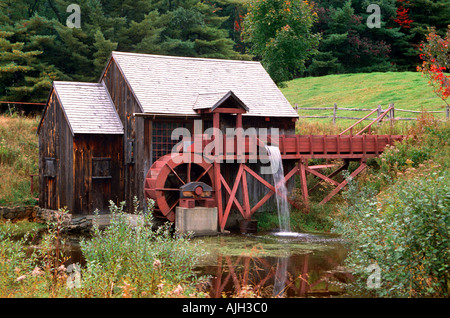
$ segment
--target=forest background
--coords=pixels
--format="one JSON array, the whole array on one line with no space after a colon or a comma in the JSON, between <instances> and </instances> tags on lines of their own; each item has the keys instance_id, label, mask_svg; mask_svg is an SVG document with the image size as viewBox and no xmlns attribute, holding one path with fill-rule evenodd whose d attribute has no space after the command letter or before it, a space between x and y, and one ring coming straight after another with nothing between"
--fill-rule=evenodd
<instances>
[{"instance_id":1,"label":"forest background","mask_svg":"<svg viewBox=\"0 0 450 318\"><path fill-rule=\"evenodd\" d=\"M53 80L82 81L97 81L112 50L143 53L213 58L261 60L277 84L298 77L381 71L414 71L421 62L419 55L419 44L425 40L430 27L435 27L438 34L445 34L450 15L450 0L317 0L313 1L247 0L79 0L80 27L68 27L71 18L73 1L59 0L0 0L0 101L31 102L45 102ZM258 44L255 34L255 14L250 18L254 5L259 5L266 18L278 23L273 32L278 35L284 32L295 37L302 35L292 33L291 26L286 23L294 13L290 9L299 7L306 6L303 11L297 13L297 25L310 25L307 29L297 31L306 33L311 40L305 48L293 48L293 59L300 59L300 67L293 67L285 74L276 74L269 69L284 69L278 65L270 65L269 58L257 50ZM372 13L366 9L372 4L376 4L380 9L380 27L369 28L367 22ZM282 51L282 61L289 61L286 50ZM279 56L273 55L272 60L280 60ZM270 45L264 42L263 49Z\"/></svg>"}]
</instances>

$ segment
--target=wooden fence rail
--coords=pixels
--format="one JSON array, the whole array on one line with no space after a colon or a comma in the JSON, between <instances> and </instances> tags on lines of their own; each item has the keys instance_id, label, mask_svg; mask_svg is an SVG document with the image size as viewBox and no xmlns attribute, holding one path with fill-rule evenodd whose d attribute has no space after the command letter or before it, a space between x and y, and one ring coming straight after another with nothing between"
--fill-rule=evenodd
<instances>
[{"instance_id":1,"label":"wooden fence rail","mask_svg":"<svg viewBox=\"0 0 450 318\"><path fill-rule=\"evenodd\" d=\"M305 116L301 115L299 118L333 118L333 124L336 124L336 119L366 120L370 120L372 121L376 119L368 116L362 117L364 118L359 117L337 116L337 110L350 111L361 111L366 112L370 111L370 115L377 111L377 117L387 110L383 110L381 105L378 105L376 109L362 108L350 108L338 107L336 102L333 107L298 107L298 104L295 104L295 110L300 112L304 110L329 110L333 111L333 115L313 115ZM395 112L422 113L446 113L446 119L449 120L450 111L448 106L445 111L424 111L410 110L395 108L394 104L389 104L388 109L391 108L387 115L387 119L395 121L400 120L418 120L415 118L395 117Z\"/></svg>"}]
</instances>

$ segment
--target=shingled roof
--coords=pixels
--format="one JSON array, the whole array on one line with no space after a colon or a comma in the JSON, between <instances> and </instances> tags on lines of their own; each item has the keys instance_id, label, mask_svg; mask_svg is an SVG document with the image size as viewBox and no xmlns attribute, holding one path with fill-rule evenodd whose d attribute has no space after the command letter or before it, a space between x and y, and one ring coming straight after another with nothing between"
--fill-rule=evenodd
<instances>
[{"instance_id":1,"label":"shingled roof","mask_svg":"<svg viewBox=\"0 0 450 318\"><path fill-rule=\"evenodd\" d=\"M116 111L113 103L105 86L101 83L64 82L54 81L53 86L63 109L69 125L73 134L123 134L123 125Z\"/></svg>"},{"instance_id":2,"label":"shingled roof","mask_svg":"<svg viewBox=\"0 0 450 318\"><path fill-rule=\"evenodd\" d=\"M144 113L165 114L196 115L196 109L209 107L204 103L211 99L211 108L215 105L217 99L207 97L223 96L225 92L231 91L247 106L248 112L243 115L271 117L298 117L298 115L259 62L166 56L118 52L114 51L111 57L117 64L137 99Z\"/></svg>"}]
</instances>

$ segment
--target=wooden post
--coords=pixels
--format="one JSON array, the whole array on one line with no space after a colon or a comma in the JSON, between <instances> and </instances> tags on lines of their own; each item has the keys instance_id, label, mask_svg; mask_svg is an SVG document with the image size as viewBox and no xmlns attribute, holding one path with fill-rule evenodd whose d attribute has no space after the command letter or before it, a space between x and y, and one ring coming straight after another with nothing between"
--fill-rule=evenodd
<instances>
[{"instance_id":1,"label":"wooden post","mask_svg":"<svg viewBox=\"0 0 450 318\"><path fill-rule=\"evenodd\" d=\"M446 110L446 119L449 120L450 112L450 107L447 103Z\"/></svg>"},{"instance_id":2,"label":"wooden post","mask_svg":"<svg viewBox=\"0 0 450 318\"><path fill-rule=\"evenodd\" d=\"M244 211L245 215L244 218L249 220L250 218L251 220L251 210L250 206L249 197L248 187L246 175L248 173L245 171L243 171L242 176L242 187L243 195ZM244 165L242 162L241 165Z\"/></svg>"},{"instance_id":3,"label":"wooden post","mask_svg":"<svg viewBox=\"0 0 450 318\"><path fill-rule=\"evenodd\" d=\"M299 166L300 176L302 195L307 212L308 214L310 210L309 207L309 200L308 193L306 176L306 172L304 160L299 160L298 164Z\"/></svg>"},{"instance_id":4,"label":"wooden post","mask_svg":"<svg viewBox=\"0 0 450 318\"><path fill-rule=\"evenodd\" d=\"M221 175L220 166L220 162L216 156L213 164L214 166L214 188L217 205L218 212L218 216L219 224L221 225L221 229L222 233L224 229L222 226L224 214L223 216L222 194L221 189L221 181L220 177ZM215 128L220 129L220 113L214 113L213 116L213 127ZM214 151L215 155L218 155L217 150L215 147ZM217 144L217 139L215 141Z\"/></svg>"},{"instance_id":5,"label":"wooden post","mask_svg":"<svg viewBox=\"0 0 450 318\"><path fill-rule=\"evenodd\" d=\"M389 104L389 107L393 107L392 108L390 112L390 123L391 129L394 125L395 115L394 104Z\"/></svg>"},{"instance_id":6,"label":"wooden post","mask_svg":"<svg viewBox=\"0 0 450 318\"><path fill-rule=\"evenodd\" d=\"M381 105L378 105L377 111L378 117L382 114L382 109ZM382 120L378 121L378 125L382 124L381 123L381 121Z\"/></svg>"},{"instance_id":7,"label":"wooden post","mask_svg":"<svg viewBox=\"0 0 450 318\"><path fill-rule=\"evenodd\" d=\"M337 107L337 103L334 103L333 116L333 124L336 125L336 121Z\"/></svg>"}]
</instances>

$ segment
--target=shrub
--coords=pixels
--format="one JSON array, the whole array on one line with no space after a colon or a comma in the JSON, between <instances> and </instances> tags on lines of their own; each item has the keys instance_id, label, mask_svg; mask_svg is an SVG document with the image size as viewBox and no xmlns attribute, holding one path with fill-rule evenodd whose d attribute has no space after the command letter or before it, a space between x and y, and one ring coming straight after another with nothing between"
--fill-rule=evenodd
<instances>
[{"instance_id":1,"label":"shrub","mask_svg":"<svg viewBox=\"0 0 450 318\"><path fill-rule=\"evenodd\" d=\"M167 223L153 230L151 226L152 218L151 214L153 202L149 200L149 209L150 213L146 214L139 210L135 199L136 224L131 224L127 214L123 213L124 202L117 206L111 201L110 205L111 219L111 224L102 231L95 225L91 239L81 241L81 249L86 260L86 267L83 271L82 287L80 291L82 297L146 297L155 296L166 297L195 295L199 297L194 287L196 278L193 269L203 252L198 242L191 242L188 235L182 235L176 232L172 233L171 224Z\"/></svg>"},{"instance_id":2,"label":"shrub","mask_svg":"<svg viewBox=\"0 0 450 318\"><path fill-rule=\"evenodd\" d=\"M356 182L351 181L346 196L349 204L341 209L342 216L335 223L335 230L349 240L351 247L346 263L357 278L356 282L350 286L350 292L360 295L368 295L382 297L449 297L448 285L450 280L450 254L449 250L450 198L449 171L429 170L422 166L422 170L416 170L400 179L378 195L373 191L365 189L359 190ZM368 267L373 264L379 265L381 282L380 288L370 289L366 283L369 276Z\"/></svg>"}]
</instances>

